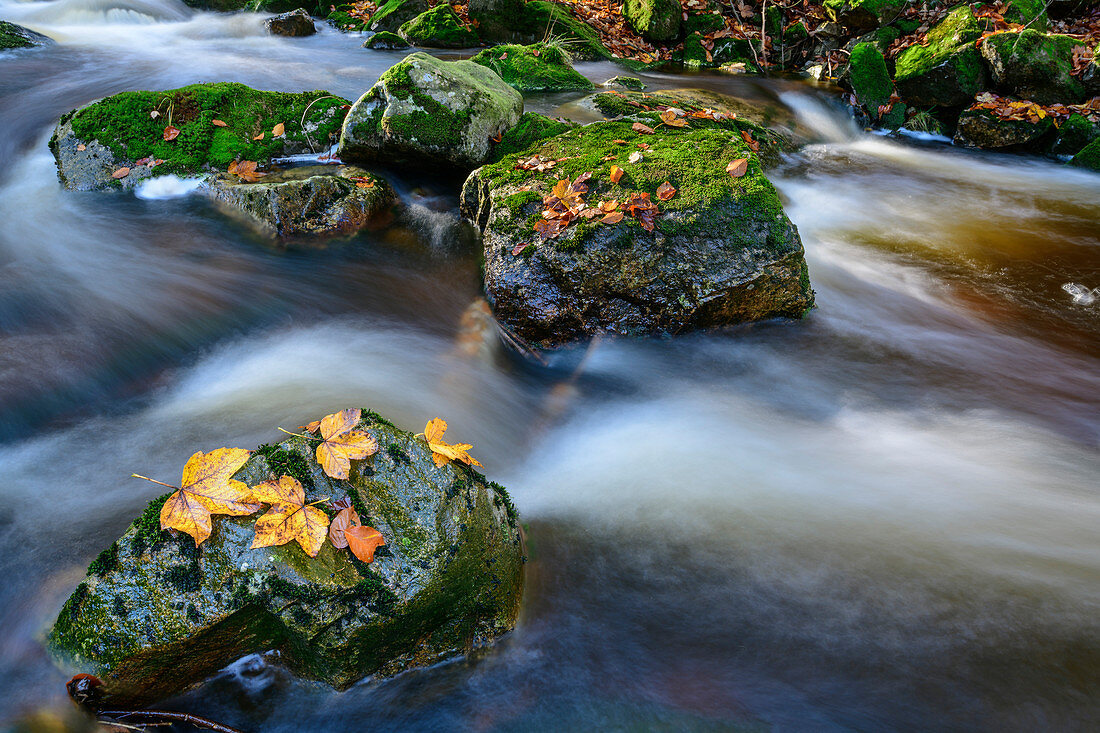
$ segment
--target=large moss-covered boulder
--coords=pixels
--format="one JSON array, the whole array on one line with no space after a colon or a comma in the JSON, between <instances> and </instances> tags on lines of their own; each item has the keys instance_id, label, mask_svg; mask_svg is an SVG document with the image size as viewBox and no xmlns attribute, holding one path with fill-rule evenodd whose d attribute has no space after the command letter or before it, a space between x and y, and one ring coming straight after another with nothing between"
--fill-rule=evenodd
<instances>
[{"instance_id":1,"label":"large moss-covered boulder","mask_svg":"<svg viewBox=\"0 0 1100 733\"><path fill-rule=\"evenodd\" d=\"M273 158L320 149L335 140L342 124L348 102L323 91L292 93L260 91L235 83L196 84L175 90L123 92L65 114L58 123L50 142L63 186L77 190L132 186L144 178L165 173L192 175L225 169L236 158L264 164ZM164 140L169 121L180 132L174 139ZM122 179L112 179L113 172L128 166L131 173ZM163 161L154 167L135 164L143 159L148 162ZM284 134L276 136L273 130L282 123Z\"/></svg>"},{"instance_id":2,"label":"large moss-covered boulder","mask_svg":"<svg viewBox=\"0 0 1100 733\"><path fill-rule=\"evenodd\" d=\"M632 126L636 120L658 128L657 113L641 113L633 117L595 123L577 128L475 171L462 188L461 211L483 231L486 294L499 321L529 342L549 347L601 333L632 335L680 332L778 316L799 316L814 303L797 229L785 215L778 194L763 172L760 156L752 152L740 132L750 132L768 150L782 141L748 122L694 120L684 128L660 126L654 135L637 135ZM625 210L631 200L656 204L658 212L649 231L644 220L628 213L618 222L580 216L554 238L543 240L538 232L547 198L558 181L573 180L590 173L582 198L588 209L617 202ZM742 157L748 161L745 174L734 178L725 168ZM660 199L658 191L666 181L677 190L671 198ZM539 172L530 159L556 162L551 169ZM617 183L612 181L611 165L625 171Z\"/></svg>"},{"instance_id":3,"label":"large moss-covered boulder","mask_svg":"<svg viewBox=\"0 0 1100 733\"><path fill-rule=\"evenodd\" d=\"M93 562L86 577L63 607L48 637L52 651L74 669L97 674L106 684L114 706L141 705L175 694L244 655L276 649L280 662L299 675L343 688L370 674L387 675L464 653L494 639L514 626L523 588L523 556L516 516L504 489L462 464L435 465L426 442L366 411L358 427L372 435L381 447L377 454L353 464L348 481L328 478L314 459L316 441L296 437L257 449L234 477L250 486L274 476L290 475L302 483L307 499L334 517L334 502L347 498L364 523L379 530L386 542L368 566L327 541L312 559L295 543L251 550L256 516L214 516L211 536L197 548L190 537L161 530L158 515L166 497L154 500L118 541Z\"/></svg>"},{"instance_id":4,"label":"large moss-covered boulder","mask_svg":"<svg viewBox=\"0 0 1100 733\"><path fill-rule=\"evenodd\" d=\"M417 16L400 27L397 33L411 45L432 48L466 48L479 44L478 35L464 25L452 7L447 4L441 4Z\"/></svg>"},{"instance_id":5,"label":"large moss-covered boulder","mask_svg":"<svg viewBox=\"0 0 1100 733\"><path fill-rule=\"evenodd\" d=\"M493 70L510 86L522 92L581 91L594 88L593 83L576 71L560 48L542 43L530 45L501 45L482 51L469 60Z\"/></svg>"},{"instance_id":6,"label":"large moss-covered boulder","mask_svg":"<svg viewBox=\"0 0 1100 733\"><path fill-rule=\"evenodd\" d=\"M963 111L959 117L954 141L958 144L989 149L1024 147L1032 147L1052 129L1053 123L1049 116L1035 123L1024 120L1011 120L1003 119L986 110L977 109Z\"/></svg>"},{"instance_id":7,"label":"large moss-covered boulder","mask_svg":"<svg viewBox=\"0 0 1100 733\"><path fill-rule=\"evenodd\" d=\"M19 25L4 21L0 21L0 50L26 48L50 44L53 40L46 36Z\"/></svg>"},{"instance_id":8,"label":"large moss-covered boulder","mask_svg":"<svg viewBox=\"0 0 1100 733\"><path fill-rule=\"evenodd\" d=\"M1071 74L1074 47L1082 45L1081 40L1070 36L1044 33L1030 29L1017 33L999 33L984 39L980 51L988 65L994 85L1000 91L1043 104L1063 103L1070 104L1082 101L1087 97L1083 82Z\"/></svg>"},{"instance_id":9,"label":"large moss-covered boulder","mask_svg":"<svg viewBox=\"0 0 1100 733\"><path fill-rule=\"evenodd\" d=\"M388 0L371 16L370 25L370 30L397 32L400 27L417 16L431 9L431 5L425 0Z\"/></svg>"},{"instance_id":10,"label":"large moss-covered boulder","mask_svg":"<svg viewBox=\"0 0 1100 733\"><path fill-rule=\"evenodd\" d=\"M861 43L856 45L850 56L849 77L852 88L860 104L872 120L877 121L885 127L895 129L901 126L905 120L905 108L903 104L891 104L890 99L895 91L882 53L877 46L871 43ZM890 111L880 116L879 109L885 106L890 106Z\"/></svg>"},{"instance_id":11,"label":"large moss-covered boulder","mask_svg":"<svg viewBox=\"0 0 1100 733\"><path fill-rule=\"evenodd\" d=\"M199 190L230 212L243 214L262 232L276 237L287 238L304 235L328 235L353 233L375 222L385 223L396 203L395 193L386 182L355 166L302 166L279 171L254 182L245 181L228 174L219 174L204 183Z\"/></svg>"},{"instance_id":12,"label":"large moss-covered boulder","mask_svg":"<svg viewBox=\"0 0 1100 733\"><path fill-rule=\"evenodd\" d=\"M517 123L523 111L523 98L491 70L469 61L445 61L419 52L410 55L383 73L376 84L354 104L345 121L340 141L339 154L342 160L352 162L412 163L435 166L444 165L469 170L487 160L492 139L497 138Z\"/></svg>"},{"instance_id":13,"label":"large moss-covered boulder","mask_svg":"<svg viewBox=\"0 0 1100 733\"><path fill-rule=\"evenodd\" d=\"M982 36L983 27L968 5L961 5L952 11L927 33L926 45L911 45L896 58L894 82L898 90L907 103L914 105L960 106L969 102L977 93L985 88L986 74L979 51L975 48L973 42Z\"/></svg>"},{"instance_id":14,"label":"large moss-covered boulder","mask_svg":"<svg viewBox=\"0 0 1100 733\"><path fill-rule=\"evenodd\" d=\"M866 32L872 30L895 19L907 4L907 0L825 0L824 5L826 11L831 18L850 30Z\"/></svg>"},{"instance_id":15,"label":"large moss-covered boulder","mask_svg":"<svg viewBox=\"0 0 1100 733\"><path fill-rule=\"evenodd\" d=\"M678 0L626 0L623 4L623 14L632 28L640 35L652 41L664 42L676 39L680 36L682 20L681 16L682 10Z\"/></svg>"}]
</instances>

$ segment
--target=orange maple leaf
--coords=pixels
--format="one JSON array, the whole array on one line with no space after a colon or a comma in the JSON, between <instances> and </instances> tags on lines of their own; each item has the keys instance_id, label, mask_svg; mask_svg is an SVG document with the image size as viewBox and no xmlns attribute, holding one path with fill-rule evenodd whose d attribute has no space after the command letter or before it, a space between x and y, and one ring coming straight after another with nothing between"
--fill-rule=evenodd
<instances>
[{"instance_id":1,"label":"orange maple leaf","mask_svg":"<svg viewBox=\"0 0 1100 733\"><path fill-rule=\"evenodd\" d=\"M433 454L433 459L436 465L441 467L453 460L458 460L467 464L481 467L482 464L470 456L467 451L472 448L472 444L449 444L444 441L443 437L447 429L447 424L442 418L434 418L428 422L423 434Z\"/></svg>"}]
</instances>

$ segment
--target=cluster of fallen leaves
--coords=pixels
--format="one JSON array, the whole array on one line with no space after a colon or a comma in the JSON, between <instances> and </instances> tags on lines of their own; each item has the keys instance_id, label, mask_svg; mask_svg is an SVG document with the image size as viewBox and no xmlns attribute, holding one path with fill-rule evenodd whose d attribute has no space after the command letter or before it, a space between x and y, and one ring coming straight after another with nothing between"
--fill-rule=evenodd
<instances>
[{"instance_id":1,"label":"cluster of fallen leaves","mask_svg":"<svg viewBox=\"0 0 1100 733\"><path fill-rule=\"evenodd\" d=\"M352 2L350 6L345 8L344 12L364 24L368 23L378 8L375 2L368 1ZM336 6L330 4L329 13L335 12ZM349 29L353 29L355 25L349 24L344 28Z\"/></svg>"},{"instance_id":2,"label":"cluster of fallen leaves","mask_svg":"<svg viewBox=\"0 0 1100 733\"><path fill-rule=\"evenodd\" d=\"M332 503L337 513L330 523L327 513L316 505L328 502L328 497L308 502L303 485L291 475L274 476L251 487L233 477L252 455L247 449L222 447L206 453L196 452L184 466L181 483L178 487L136 474L132 475L174 489L160 510L161 529L178 531L191 535L197 547L211 535L213 515L244 516L254 514L267 504L268 510L256 519L252 549L276 546L296 541L308 556L316 557L327 538L338 549L347 548L364 563L372 562L376 547L386 544L379 530L365 526L347 498ZM315 451L317 462L328 477L343 480L349 479L351 461L364 459L378 452L378 441L366 431L356 429L361 419L361 409L347 409L330 415L303 427L310 435L301 436L318 442ZM482 465L468 454L471 444L449 444L443 439L447 426L441 418L429 421L423 434L437 466L443 466L453 460L476 466Z\"/></svg>"},{"instance_id":3,"label":"cluster of fallen leaves","mask_svg":"<svg viewBox=\"0 0 1100 733\"><path fill-rule=\"evenodd\" d=\"M1023 121L1035 124L1048 117L1052 118L1057 126L1074 114L1080 114L1092 123L1100 123L1100 97L1096 97L1082 104L1072 105L1055 104L1049 105L1042 105L1026 100L1015 100L988 92L984 92L976 95L974 104L969 107L969 111L984 110L1003 120L1010 121Z\"/></svg>"}]
</instances>

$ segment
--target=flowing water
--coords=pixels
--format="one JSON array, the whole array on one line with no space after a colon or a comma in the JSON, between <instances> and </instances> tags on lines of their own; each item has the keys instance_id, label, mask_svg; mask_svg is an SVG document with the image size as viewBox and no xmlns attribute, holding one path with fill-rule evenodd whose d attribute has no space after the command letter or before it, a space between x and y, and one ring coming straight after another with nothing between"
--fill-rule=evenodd
<instances>
[{"instance_id":1,"label":"flowing water","mask_svg":"<svg viewBox=\"0 0 1100 733\"><path fill-rule=\"evenodd\" d=\"M244 659L170 705L255 731L433 730L1089 730L1100 716L1100 303L1087 295L1100 284L1100 177L1033 159L968 153L939 144L888 140L851 129L824 91L798 82L710 76L647 75L653 88L695 85L787 106L817 140L772 173L805 243L819 308L801 322L773 322L672 339L610 341L553 354L545 367L468 345L459 337L462 314L479 293L475 239L457 217L454 181L395 179L411 213L393 229L310 249L272 249L198 199L65 192L59 187L46 140L61 113L112 92L228 80L281 91L322 88L354 99L402 54L361 50L361 39L326 29L307 40L268 37L258 16L196 13L174 0L0 0L0 16L58 38L57 46L0 57L0 680L0 723L41 708L65 710L64 680L40 648L42 633L95 554L120 534L157 488L125 477L134 471L170 479L194 450L271 441L274 425L293 425L348 405L371 406L412 430L440 414L513 495L529 531L526 607L514 634L479 656L360 684L342 693L293 679L263 656ZM577 95L529 97L528 108L549 112ZM608 64L579 65L597 82L618 71Z\"/></svg>"}]
</instances>

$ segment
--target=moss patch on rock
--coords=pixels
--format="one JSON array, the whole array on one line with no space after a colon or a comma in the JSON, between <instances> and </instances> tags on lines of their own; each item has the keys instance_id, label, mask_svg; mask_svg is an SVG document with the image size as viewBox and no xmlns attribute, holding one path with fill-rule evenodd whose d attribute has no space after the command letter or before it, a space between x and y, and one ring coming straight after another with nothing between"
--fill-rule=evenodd
<instances>
[{"instance_id":1,"label":"moss patch on rock","mask_svg":"<svg viewBox=\"0 0 1100 733\"><path fill-rule=\"evenodd\" d=\"M380 31L375 33L362 44L364 48L380 50L392 50L409 48L409 44L402 38L396 34L388 31Z\"/></svg>"},{"instance_id":2,"label":"moss patch on rock","mask_svg":"<svg viewBox=\"0 0 1100 733\"><path fill-rule=\"evenodd\" d=\"M593 83L576 71L564 53L557 47L541 43L527 46L521 45L502 45L481 51L469 60L493 70L510 86L522 92L584 91L594 88Z\"/></svg>"},{"instance_id":3,"label":"moss patch on rock","mask_svg":"<svg viewBox=\"0 0 1100 733\"><path fill-rule=\"evenodd\" d=\"M26 48L44 45L51 42L50 38L18 25L5 21L0 20L0 50Z\"/></svg>"},{"instance_id":4,"label":"moss patch on rock","mask_svg":"<svg viewBox=\"0 0 1100 733\"><path fill-rule=\"evenodd\" d=\"M1086 96L1085 88L1081 81L1071 74L1073 49L1081 44L1081 40L1070 36L1042 33L1031 28L1018 33L1012 32L997 33L982 40L981 54L988 64L994 84L1000 91L1043 104L1082 102Z\"/></svg>"},{"instance_id":5,"label":"moss patch on rock","mask_svg":"<svg viewBox=\"0 0 1100 733\"><path fill-rule=\"evenodd\" d=\"M652 41L667 42L678 38L681 30L681 16L682 10L678 0L624 0L622 11L630 26L639 34Z\"/></svg>"},{"instance_id":6,"label":"moss patch on rock","mask_svg":"<svg viewBox=\"0 0 1100 733\"><path fill-rule=\"evenodd\" d=\"M961 5L952 11L928 32L925 45L911 45L896 58L894 82L907 102L918 105L958 106L966 103L984 88L985 73L980 54L973 44L982 35L983 27L968 5Z\"/></svg>"},{"instance_id":7,"label":"moss patch on rock","mask_svg":"<svg viewBox=\"0 0 1100 733\"><path fill-rule=\"evenodd\" d=\"M543 140L563 133L575 127L574 123L555 120L537 113L525 112L516 125L503 134L501 141L494 145L489 160L491 162L500 160L502 157L529 149L536 143Z\"/></svg>"},{"instance_id":8,"label":"moss patch on rock","mask_svg":"<svg viewBox=\"0 0 1100 733\"><path fill-rule=\"evenodd\" d=\"M478 35L462 24L461 20L450 5L442 4L417 16L400 27L398 34L412 45L433 48L466 48L477 45L479 41Z\"/></svg>"},{"instance_id":9,"label":"moss patch on rock","mask_svg":"<svg viewBox=\"0 0 1100 733\"><path fill-rule=\"evenodd\" d=\"M890 104L890 98L895 92L882 52L872 43L860 43L855 46L850 57L850 79L852 87L861 105L873 120L879 120L883 126L893 129L900 127L905 121L905 108L903 104L894 104L889 112L880 119L878 111L881 106Z\"/></svg>"},{"instance_id":10,"label":"moss patch on rock","mask_svg":"<svg viewBox=\"0 0 1100 733\"><path fill-rule=\"evenodd\" d=\"M148 157L164 159L160 172L196 173L211 168L223 168L236 159L253 160L262 163L284 154L309 150L309 140L316 145L327 145L337 136L345 114L342 108L348 101L323 91L292 93L260 91L235 83L195 84L165 92L142 91L120 93L75 111L65 118L77 140L97 142L107 148L120 162L131 163L137 159ZM169 122L181 132L174 140L163 140L163 132ZM284 124L285 136L277 137L271 133L276 124ZM225 126L214 125L214 119L224 122ZM160 115L154 119L149 116L154 110ZM253 139L263 132L263 139Z\"/></svg>"},{"instance_id":11,"label":"moss patch on rock","mask_svg":"<svg viewBox=\"0 0 1100 733\"><path fill-rule=\"evenodd\" d=\"M1071 159L1070 164L1074 166L1100 172L1100 138L1093 141L1080 151Z\"/></svg>"}]
</instances>

